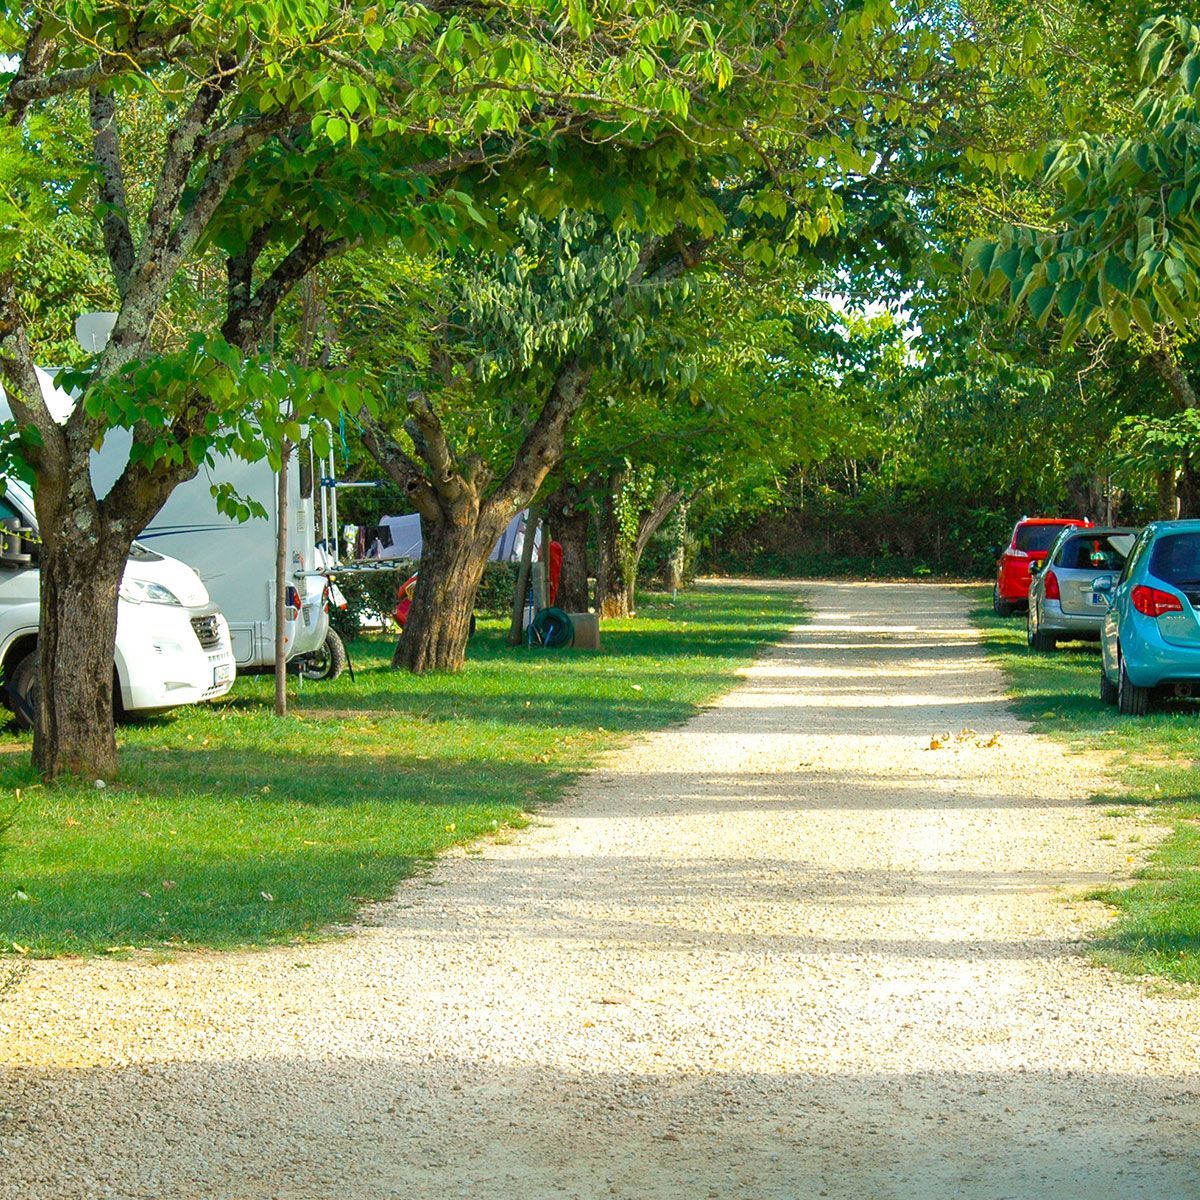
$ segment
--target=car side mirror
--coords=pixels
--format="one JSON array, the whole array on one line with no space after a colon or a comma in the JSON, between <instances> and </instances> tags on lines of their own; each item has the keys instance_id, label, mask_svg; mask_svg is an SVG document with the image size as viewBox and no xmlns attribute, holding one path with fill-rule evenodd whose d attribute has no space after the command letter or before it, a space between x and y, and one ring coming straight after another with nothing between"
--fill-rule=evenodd
<instances>
[{"instance_id":1,"label":"car side mirror","mask_svg":"<svg viewBox=\"0 0 1200 1200\"><path fill-rule=\"evenodd\" d=\"M1031 562L1029 567L1030 575L1033 576L1037 575L1042 570L1043 564L1036 560Z\"/></svg>"},{"instance_id":2,"label":"car side mirror","mask_svg":"<svg viewBox=\"0 0 1200 1200\"><path fill-rule=\"evenodd\" d=\"M1114 585L1111 576L1099 576L1092 581L1092 590L1099 593L1112 593Z\"/></svg>"}]
</instances>

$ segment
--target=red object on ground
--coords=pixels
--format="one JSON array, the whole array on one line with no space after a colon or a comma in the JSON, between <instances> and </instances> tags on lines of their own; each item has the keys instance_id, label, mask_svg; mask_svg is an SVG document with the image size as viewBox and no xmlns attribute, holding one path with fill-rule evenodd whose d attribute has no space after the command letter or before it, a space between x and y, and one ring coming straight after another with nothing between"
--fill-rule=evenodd
<instances>
[{"instance_id":1,"label":"red object on ground","mask_svg":"<svg viewBox=\"0 0 1200 1200\"><path fill-rule=\"evenodd\" d=\"M397 602L393 615L399 627L403 630L411 607L413 594L418 578L418 574L414 574L397 588Z\"/></svg>"},{"instance_id":2,"label":"red object on ground","mask_svg":"<svg viewBox=\"0 0 1200 1200\"><path fill-rule=\"evenodd\" d=\"M998 563L997 594L999 600L1014 607L1027 605L1031 578L1029 569L1031 562L1042 562L1047 558L1049 550L1064 526L1090 528L1094 522L1085 519L1063 518L1027 518L1018 522L1008 545L1002 553Z\"/></svg>"},{"instance_id":3,"label":"red object on ground","mask_svg":"<svg viewBox=\"0 0 1200 1200\"><path fill-rule=\"evenodd\" d=\"M563 558L563 548L559 542L553 540L549 543L548 562L547 560L548 572L549 603L551 607L555 605L561 577Z\"/></svg>"}]
</instances>

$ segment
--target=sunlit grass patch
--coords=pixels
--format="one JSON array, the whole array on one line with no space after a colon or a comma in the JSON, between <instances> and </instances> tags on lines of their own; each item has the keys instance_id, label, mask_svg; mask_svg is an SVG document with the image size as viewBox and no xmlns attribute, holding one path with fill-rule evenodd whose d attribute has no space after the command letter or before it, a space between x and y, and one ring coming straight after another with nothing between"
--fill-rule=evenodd
<instances>
[{"instance_id":1,"label":"sunlit grass patch","mask_svg":"<svg viewBox=\"0 0 1200 1200\"><path fill-rule=\"evenodd\" d=\"M1071 643L1047 655L1027 650L1023 618L1000 619L982 602L973 615L985 634L987 648L1008 674L1017 712L1031 721L1035 729L1087 752L1103 752L1120 791L1095 798L1117 816L1152 806L1155 819L1173 829L1130 885L1101 890L1096 896L1116 909L1116 922L1096 943L1097 958L1128 973L1161 975L1178 981L1200 982L1200 825L1200 761L1200 706L1187 701L1171 702L1143 718L1125 717L1099 699L1100 652L1096 644Z\"/></svg>"},{"instance_id":2,"label":"sunlit grass patch","mask_svg":"<svg viewBox=\"0 0 1200 1200\"><path fill-rule=\"evenodd\" d=\"M113 952L151 947L228 947L309 939L353 918L361 903L389 896L398 883L448 847L511 830L533 809L557 799L572 779L623 736L683 720L730 685L736 669L800 618L790 591L709 586L669 599L646 597L636 620L605 623L602 652L546 652L508 646L499 622L484 623L461 673L417 678L390 670L391 640L362 639L351 647L356 678L292 688L292 716L280 721L272 712L273 679L243 677L226 700L122 729L122 776L104 786L37 786L23 756L0 756L0 808L13 807L15 819L0 866L0 949L37 955Z\"/></svg>"}]
</instances>

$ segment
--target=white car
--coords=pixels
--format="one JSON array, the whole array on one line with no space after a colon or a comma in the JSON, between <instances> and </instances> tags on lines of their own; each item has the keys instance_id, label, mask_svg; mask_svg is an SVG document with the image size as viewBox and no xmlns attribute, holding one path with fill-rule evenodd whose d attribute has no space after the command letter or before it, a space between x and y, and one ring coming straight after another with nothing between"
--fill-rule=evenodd
<instances>
[{"instance_id":1,"label":"white car","mask_svg":"<svg viewBox=\"0 0 1200 1200\"><path fill-rule=\"evenodd\" d=\"M120 586L114 667L117 703L122 711L148 713L213 699L228 692L237 676L229 626L195 571L185 564L134 543ZM33 543L8 534L0 551L0 676L5 681L4 700L22 724L28 725L32 692L36 679L40 578L35 559ZM31 494L16 480L8 480L0 504L0 522L36 530Z\"/></svg>"}]
</instances>

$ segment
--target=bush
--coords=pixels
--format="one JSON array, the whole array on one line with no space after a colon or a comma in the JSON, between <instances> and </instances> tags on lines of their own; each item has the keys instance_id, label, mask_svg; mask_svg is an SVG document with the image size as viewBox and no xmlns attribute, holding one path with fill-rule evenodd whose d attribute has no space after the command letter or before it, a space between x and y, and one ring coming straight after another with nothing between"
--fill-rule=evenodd
<instances>
[{"instance_id":1,"label":"bush","mask_svg":"<svg viewBox=\"0 0 1200 1200\"><path fill-rule=\"evenodd\" d=\"M380 614L389 620L396 604L396 589L413 573L419 571L420 561L395 560L396 569L347 573L334 576L347 601L346 608L332 610L331 625L346 641L357 637L365 621L375 621ZM510 563L488 562L474 605L477 614L492 617L504 617L511 614L517 567Z\"/></svg>"}]
</instances>

